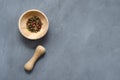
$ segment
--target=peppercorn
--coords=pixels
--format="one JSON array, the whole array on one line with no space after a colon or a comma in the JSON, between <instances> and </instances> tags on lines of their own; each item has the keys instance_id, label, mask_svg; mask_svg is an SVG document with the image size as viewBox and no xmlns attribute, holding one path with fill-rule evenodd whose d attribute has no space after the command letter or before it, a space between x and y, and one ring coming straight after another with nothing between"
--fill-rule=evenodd
<instances>
[{"instance_id":1,"label":"peppercorn","mask_svg":"<svg viewBox=\"0 0 120 80\"><path fill-rule=\"evenodd\" d=\"M39 31L40 31L42 24L42 23L39 17L38 16L34 16L30 18L29 18L26 24L27 26L27 28L29 31L37 33Z\"/></svg>"}]
</instances>

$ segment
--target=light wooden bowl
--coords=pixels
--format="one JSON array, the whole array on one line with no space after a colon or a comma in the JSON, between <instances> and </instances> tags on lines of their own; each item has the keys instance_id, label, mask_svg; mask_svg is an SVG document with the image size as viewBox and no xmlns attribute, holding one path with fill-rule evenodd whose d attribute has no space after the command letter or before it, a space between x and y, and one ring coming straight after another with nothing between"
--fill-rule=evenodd
<instances>
[{"instance_id":1,"label":"light wooden bowl","mask_svg":"<svg viewBox=\"0 0 120 80\"><path fill-rule=\"evenodd\" d=\"M47 33L49 25L48 19L46 15L42 12L38 10L34 9L33 9L26 11L20 16L18 24L20 33L26 38L32 40L40 39L41 38ZM26 26L27 20L31 17L33 16L37 16L41 19L42 25L40 31L36 33L32 32L29 31Z\"/></svg>"}]
</instances>

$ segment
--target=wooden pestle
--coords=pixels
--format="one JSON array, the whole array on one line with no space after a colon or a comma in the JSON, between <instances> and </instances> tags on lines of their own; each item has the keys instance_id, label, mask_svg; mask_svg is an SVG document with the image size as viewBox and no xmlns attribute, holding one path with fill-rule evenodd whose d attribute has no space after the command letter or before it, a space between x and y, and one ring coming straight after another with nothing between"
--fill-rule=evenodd
<instances>
[{"instance_id":1,"label":"wooden pestle","mask_svg":"<svg viewBox=\"0 0 120 80\"><path fill-rule=\"evenodd\" d=\"M31 71L33 69L34 65L39 57L44 54L46 50L43 46L39 45L36 47L36 49L33 56L32 57L24 66L24 69L28 71Z\"/></svg>"}]
</instances>

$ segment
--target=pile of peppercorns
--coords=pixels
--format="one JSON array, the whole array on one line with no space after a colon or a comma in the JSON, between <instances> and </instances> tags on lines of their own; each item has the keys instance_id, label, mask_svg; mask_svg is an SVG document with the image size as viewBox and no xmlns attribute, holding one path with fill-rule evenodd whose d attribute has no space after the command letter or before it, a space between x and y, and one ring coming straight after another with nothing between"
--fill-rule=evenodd
<instances>
[{"instance_id":1,"label":"pile of peppercorns","mask_svg":"<svg viewBox=\"0 0 120 80\"><path fill-rule=\"evenodd\" d=\"M38 16L34 16L30 18L29 18L27 22L27 28L29 31L33 32L37 33L36 32L40 31L42 24L42 23L39 17Z\"/></svg>"}]
</instances>

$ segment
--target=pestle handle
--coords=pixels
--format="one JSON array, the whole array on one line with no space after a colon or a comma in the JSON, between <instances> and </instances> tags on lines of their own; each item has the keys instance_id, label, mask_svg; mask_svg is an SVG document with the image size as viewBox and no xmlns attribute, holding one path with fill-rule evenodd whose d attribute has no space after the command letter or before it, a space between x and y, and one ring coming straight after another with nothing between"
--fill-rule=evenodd
<instances>
[{"instance_id":1,"label":"pestle handle","mask_svg":"<svg viewBox=\"0 0 120 80\"><path fill-rule=\"evenodd\" d=\"M24 69L28 71L31 71L33 69L34 65L38 59L38 58L44 54L46 50L43 46L39 45L38 45L34 53L34 54L30 60L24 65Z\"/></svg>"}]
</instances>

